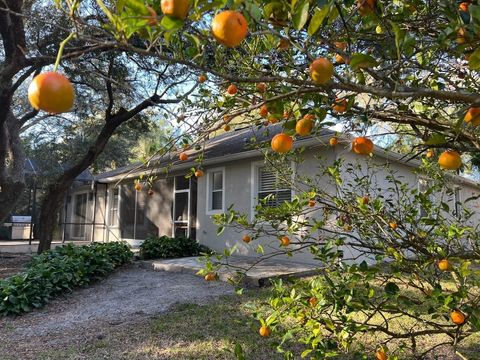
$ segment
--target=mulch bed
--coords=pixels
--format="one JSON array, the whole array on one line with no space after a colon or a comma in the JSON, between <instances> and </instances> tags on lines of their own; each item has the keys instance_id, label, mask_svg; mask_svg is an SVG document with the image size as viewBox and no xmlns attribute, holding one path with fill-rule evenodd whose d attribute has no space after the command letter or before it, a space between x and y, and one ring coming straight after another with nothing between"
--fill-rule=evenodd
<instances>
[{"instance_id":1,"label":"mulch bed","mask_svg":"<svg viewBox=\"0 0 480 360\"><path fill-rule=\"evenodd\" d=\"M31 255L21 254L0 253L0 279L5 278L20 272L24 270L25 265L30 261Z\"/></svg>"}]
</instances>

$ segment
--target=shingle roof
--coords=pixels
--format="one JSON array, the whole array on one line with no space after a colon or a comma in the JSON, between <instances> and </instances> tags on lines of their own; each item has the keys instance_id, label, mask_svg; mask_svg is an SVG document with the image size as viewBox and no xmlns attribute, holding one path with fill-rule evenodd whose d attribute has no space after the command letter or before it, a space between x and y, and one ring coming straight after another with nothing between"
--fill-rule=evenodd
<instances>
[{"instance_id":1,"label":"shingle roof","mask_svg":"<svg viewBox=\"0 0 480 360\"><path fill-rule=\"evenodd\" d=\"M263 126L259 127L248 127L224 133L207 140L203 146L201 151L188 151L190 162L181 162L178 160L177 153L172 153L152 159L151 163L155 166L161 167L171 163L174 167L180 164L184 165L193 162L195 155L203 151L204 159L211 159L246 152L254 149L256 144L269 140L274 136L282 131L282 124L275 124L267 127ZM99 174L95 177L96 181L113 177L133 171L140 170L146 166L142 163L136 163ZM321 130L320 134L316 134L317 136L332 135L335 133L328 130Z\"/></svg>"}]
</instances>

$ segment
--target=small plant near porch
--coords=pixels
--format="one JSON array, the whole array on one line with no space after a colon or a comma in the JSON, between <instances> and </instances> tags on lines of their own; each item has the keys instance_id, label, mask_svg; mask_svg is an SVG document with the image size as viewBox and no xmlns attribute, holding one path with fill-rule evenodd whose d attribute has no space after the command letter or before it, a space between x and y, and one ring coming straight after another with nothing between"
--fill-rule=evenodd
<instances>
[{"instance_id":1,"label":"small plant near porch","mask_svg":"<svg viewBox=\"0 0 480 360\"><path fill-rule=\"evenodd\" d=\"M210 254L212 251L207 247L198 243L196 240L184 237L176 237L174 238L166 236L150 236L140 245L140 256L144 259L170 258L194 256L197 256L203 253Z\"/></svg>"}]
</instances>

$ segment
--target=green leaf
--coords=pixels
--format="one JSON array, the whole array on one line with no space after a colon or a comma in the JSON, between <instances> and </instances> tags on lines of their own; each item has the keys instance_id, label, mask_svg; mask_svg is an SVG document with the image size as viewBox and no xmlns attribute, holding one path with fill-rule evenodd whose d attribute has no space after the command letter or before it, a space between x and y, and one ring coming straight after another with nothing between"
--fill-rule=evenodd
<instances>
[{"instance_id":1,"label":"green leaf","mask_svg":"<svg viewBox=\"0 0 480 360\"><path fill-rule=\"evenodd\" d=\"M234 352L237 360L243 360L245 359L244 352L240 343L236 343Z\"/></svg>"},{"instance_id":2,"label":"green leaf","mask_svg":"<svg viewBox=\"0 0 480 360\"><path fill-rule=\"evenodd\" d=\"M184 23L184 21L180 19L173 18L168 16L164 16L161 21L160 24L165 30L169 31L173 31L178 29L182 27Z\"/></svg>"},{"instance_id":3,"label":"green leaf","mask_svg":"<svg viewBox=\"0 0 480 360\"><path fill-rule=\"evenodd\" d=\"M307 31L309 36L313 36L318 30L323 23L323 22L328 15L329 14L330 6L326 5L327 6L323 6L320 10L319 8L315 8L314 13L309 24L308 29Z\"/></svg>"},{"instance_id":4,"label":"green leaf","mask_svg":"<svg viewBox=\"0 0 480 360\"><path fill-rule=\"evenodd\" d=\"M301 30L305 25L308 19L309 3L309 1L302 1L304 2L300 3L298 8L293 16L293 24L295 29L297 30Z\"/></svg>"},{"instance_id":5,"label":"green leaf","mask_svg":"<svg viewBox=\"0 0 480 360\"><path fill-rule=\"evenodd\" d=\"M471 54L468 63L470 71L471 70L479 70L480 68L480 48L478 48L472 53Z\"/></svg>"},{"instance_id":6,"label":"green leaf","mask_svg":"<svg viewBox=\"0 0 480 360\"><path fill-rule=\"evenodd\" d=\"M395 35L395 43L397 51L397 56L400 61L401 55L401 49L405 36L405 31L399 27L395 22L390 21L393 31Z\"/></svg>"},{"instance_id":7,"label":"green leaf","mask_svg":"<svg viewBox=\"0 0 480 360\"><path fill-rule=\"evenodd\" d=\"M378 65L378 63L372 56L365 54L360 53L356 53L352 55L350 62L350 66L354 69L365 68L374 67Z\"/></svg>"},{"instance_id":8,"label":"green leaf","mask_svg":"<svg viewBox=\"0 0 480 360\"><path fill-rule=\"evenodd\" d=\"M398 294L400 290L398 286L394 283L392 282L390 282L386 284L385 288L385 292L390 296L394 296Z\"/></svg>"},{"instance_id":9,"label":"green leaf","mask_svg":"<svg viewBox=\"0 0 480 360\"><path fill-rule=\"evenodd\" d=\"M441 134L437 133L435 133L424 143L427 145L438 145L445 144L446 142L445 136Z\"/></svg>"}]
</instances>

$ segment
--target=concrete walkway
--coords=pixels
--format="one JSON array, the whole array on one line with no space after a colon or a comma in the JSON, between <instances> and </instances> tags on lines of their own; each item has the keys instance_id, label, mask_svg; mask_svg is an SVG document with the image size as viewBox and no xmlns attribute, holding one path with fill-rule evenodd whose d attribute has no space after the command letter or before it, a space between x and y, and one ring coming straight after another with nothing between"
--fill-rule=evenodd
<instances>
[{"instance_id":1,"label":"concrete walkway","mask_svg":"<svg viewBox=\"0 0 480 360\"><path fill-rule=\"evenodd\" d=\"M252 287L260 287L270 285L270 279L311 276L316 274L315 266L313 265L278 259L267 259L259 262L260 258L237 256L228 257L228 266L222 266L217 274L220 280L224 281L241 279L243 286ZM187 257L185 258L141 261L141 266L145 268L149 268L154 270L195 274L204 267L199 257Z\"/></svg>"}]
</instances>

